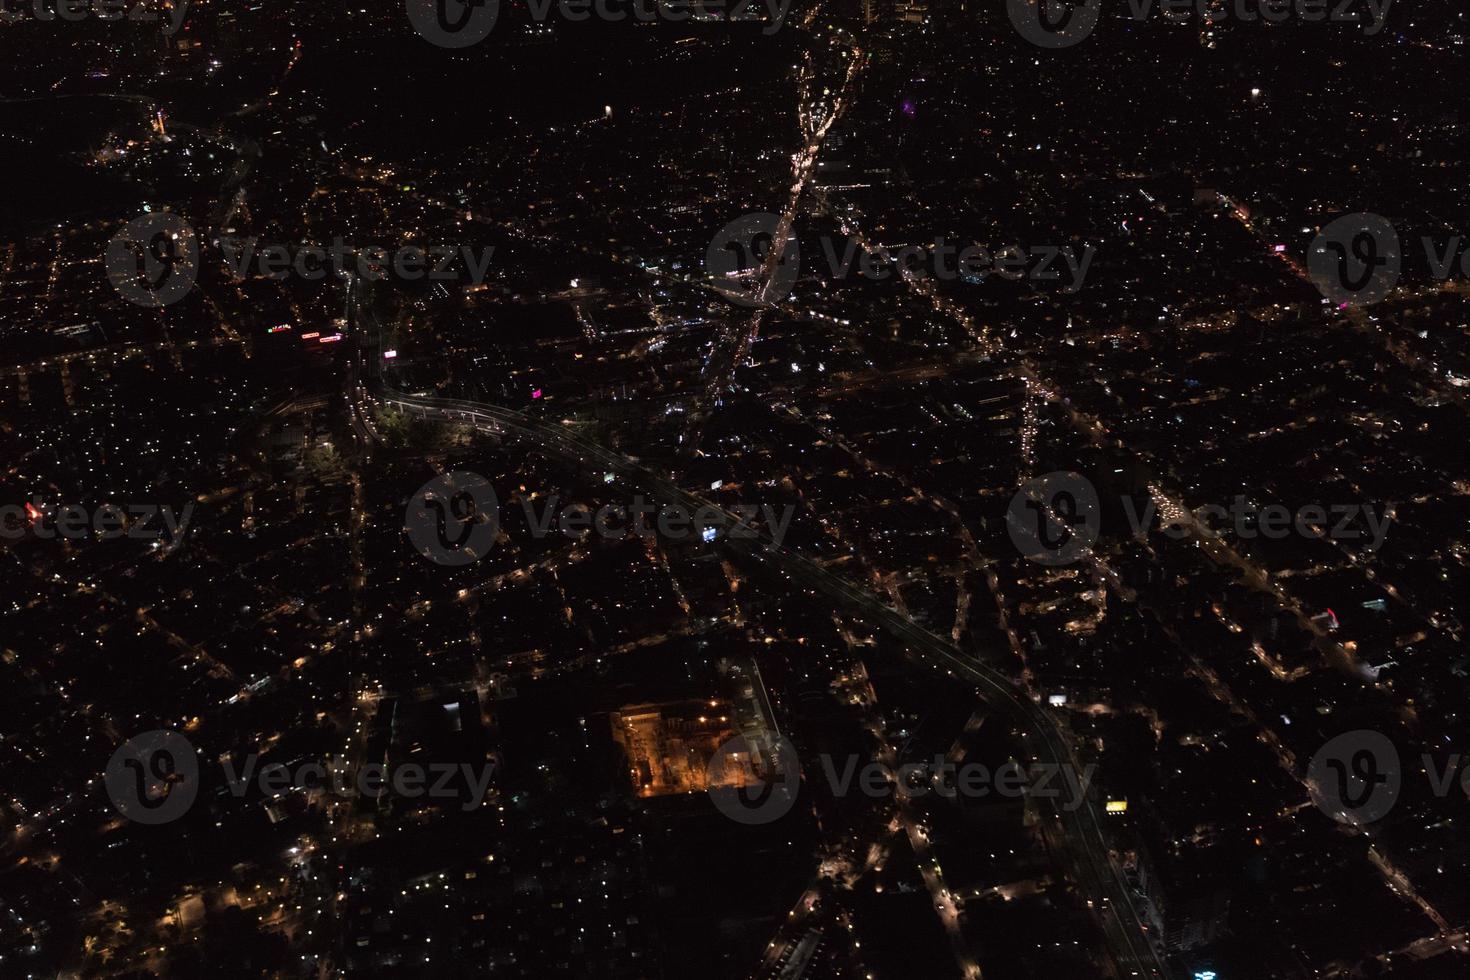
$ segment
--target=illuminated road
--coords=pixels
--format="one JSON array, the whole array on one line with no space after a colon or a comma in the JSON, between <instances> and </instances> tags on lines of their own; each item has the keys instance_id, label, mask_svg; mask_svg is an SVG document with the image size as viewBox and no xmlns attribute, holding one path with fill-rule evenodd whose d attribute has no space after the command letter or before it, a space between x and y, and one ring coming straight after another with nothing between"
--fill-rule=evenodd
<instances>
[{"instance_id":1,"label":"illuminated road","mask_svg":"<svg viewBox=\"0 0 1470 980\"><path fill-rule=\"evenodd\" d=\"M732 322L717 336L705 366L706 383L701 401L690 414L690 420L681 442L688 452L697 450L702 437L703 424L714 401L729 385L736 370L746 357L773 299L765 294L777 273L792 238L792 229L802 196L815 169L822 146L829 131L850 103L855 82L867 66L867 54L855 46L851 50L844 81L831 106L820 122L803 111L814 76L810 64L804 66L798 82L798 117L807 143L793 157L792 183L786 205L778 220L770 250L766 255L760 279L762 292L757 301L759 305L745 327Z\"/></svg>"},{"instance_id":2,"label":"illuminated road","mask_svg":"<svg viewBox=\"0 0 1470 980\"><path fill-rule=\"evenodd\" d=\"M1026 746L1040 763L1080 768L1064 735L1053 718L1000 673L963 655L953 644L915 624L869 592L853 586L801 554L766 539L734 540L721 540L814 595L822 594L857 612L897 640L923 664L969 683L994 710L1007 712L1024 726ZM422 418L464 423L499 433L524 437L546 450L559 452L587 467L624 476L663 502L684 507L691 513L710 506L736 520L725 509L681 488L629 458L580 437L563 425L537 420L502 407L463 400L426 398L386 389L375 397L380 403ZM1083 892L1094 897L1094 907L1123 976L1160 978L1169 976L1147 933L1120 868L1115 864L1102 829L1102 817L1094 801L1089 799L1073 812L1057 811L1072 848L1076 873Z\"/></svg>"}]
</instances>

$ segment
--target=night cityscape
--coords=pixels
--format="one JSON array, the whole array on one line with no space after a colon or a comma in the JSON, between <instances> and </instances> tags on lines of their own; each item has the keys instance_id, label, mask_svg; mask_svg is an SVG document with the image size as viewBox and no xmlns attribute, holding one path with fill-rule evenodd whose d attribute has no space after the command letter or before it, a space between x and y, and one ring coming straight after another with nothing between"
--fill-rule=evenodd
<instances>
[{"instance_id":1,"label":"night cityscape","mask_svg":"<svg viewBox=\"0 0 1470 980\"><path fill-rule=\"evenodd\" d=\"M0 675L0 979L475 977L629 980L1466 980L1470 972L1470 161L1468 6L1453 0L0 0Z\"/></svg>"}]
</instances>

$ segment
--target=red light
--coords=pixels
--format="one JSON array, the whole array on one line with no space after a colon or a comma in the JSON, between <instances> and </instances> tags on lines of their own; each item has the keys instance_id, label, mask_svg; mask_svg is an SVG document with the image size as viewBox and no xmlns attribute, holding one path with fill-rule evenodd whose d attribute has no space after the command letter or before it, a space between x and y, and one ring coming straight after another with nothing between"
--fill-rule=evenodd
<instances>
[{"instance_id":1,"label":"red light","mask_svg":"<svg viewBox=\"0 0 1470 980\"><path fill-rule=\"evenodd\" d=\"M27 502L25 505L26 512L33 523L38 520L43 516L43 513L39 510L31 503Z\"/></svg>"},{"instance_id":2,"label":"red light","mask_svg":"<svg viewBox=\"0 0 1470 980\"><path fill-rule=\"evenodd\" d=\"M543 393L541 389L533 389L531 396L533 400L541 398Z\"/></svg>"}]
</instances>

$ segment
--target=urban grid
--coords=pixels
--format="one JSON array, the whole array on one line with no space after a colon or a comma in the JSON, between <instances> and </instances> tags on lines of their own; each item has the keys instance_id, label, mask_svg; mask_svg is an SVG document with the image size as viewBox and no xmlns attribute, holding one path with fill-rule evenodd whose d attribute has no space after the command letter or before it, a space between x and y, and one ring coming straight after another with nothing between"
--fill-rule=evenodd
<instances>
[{"instance_id":1,"label":"urban grid","mask_svg":"<svg viewBox=\"0 0 1470 980\"><path fill-rule=\"evenodd\" d=\"M1469 5L1447 0L0 0L0 620L0 980L442 978L687 980L1466 980L1470 971L1470 153Z\"/></svg>"}]
</instances>

